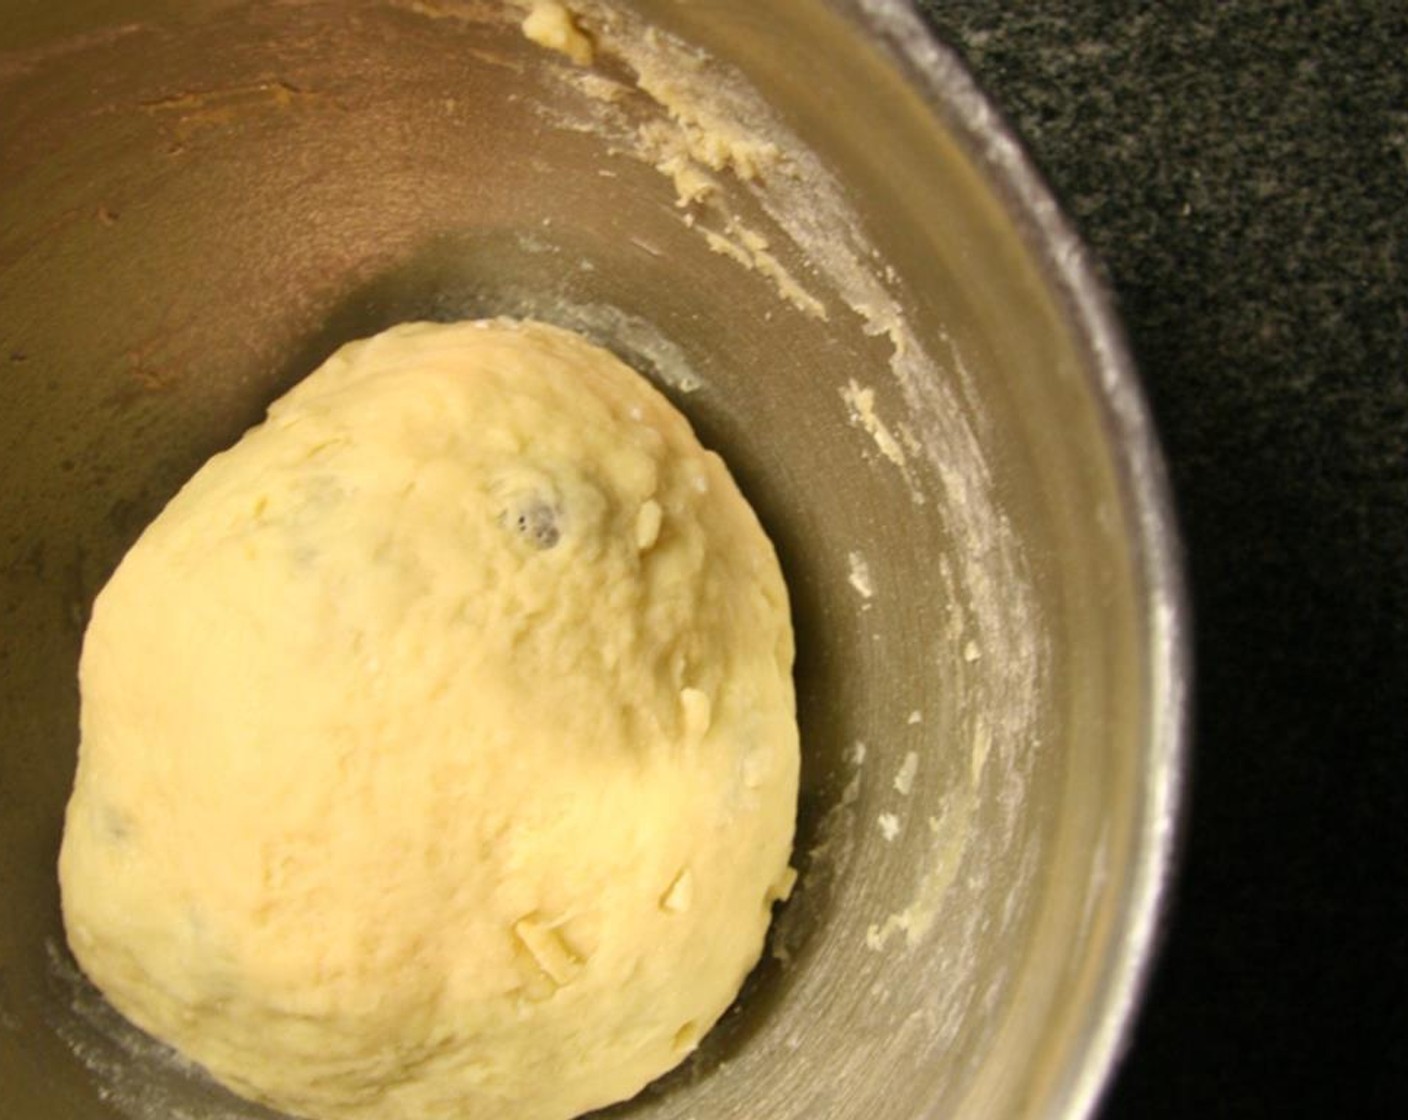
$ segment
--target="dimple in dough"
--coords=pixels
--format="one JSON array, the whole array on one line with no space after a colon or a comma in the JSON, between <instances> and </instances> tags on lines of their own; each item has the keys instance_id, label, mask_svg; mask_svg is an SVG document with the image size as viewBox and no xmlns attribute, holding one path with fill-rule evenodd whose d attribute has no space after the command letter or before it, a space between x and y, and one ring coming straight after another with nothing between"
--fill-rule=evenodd
<instances>
[{"instance_id":1,"label":"dimple in dough","mask_svg":"<svg viewBox=\"0 0 1408 1120\"><path fill-rule=\"evenodd\" d=\"M59 863L67 939L83 969L120 1011L240 1093L301 1116L387 1120L561 1120L630 1096L684 1058L729 1005L760 954L773 903L788 892L799 766L788 598L773 549L719 457L701 448L684 418L637 373L576 335L540 324L493 320L450 325L408 324L345 347L269 409L268 419L199 471L131 549L97 600L82 650L82 744Z\"/></svg>"}]
</instances>

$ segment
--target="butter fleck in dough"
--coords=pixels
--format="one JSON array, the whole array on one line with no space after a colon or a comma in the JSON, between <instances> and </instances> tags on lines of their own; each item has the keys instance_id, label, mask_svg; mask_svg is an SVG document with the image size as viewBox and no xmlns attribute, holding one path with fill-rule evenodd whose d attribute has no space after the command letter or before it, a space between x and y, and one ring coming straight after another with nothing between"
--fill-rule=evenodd
<instances>
[{"instance_id":1,"label":"butter fleck in dough","mask_svg":"<svg viewBox=\"0 0 1408 1120\"><path fill-rule=\"evenodd\" d=\"M682 1060L731 1002L761 950L773 902L788 892L799 764L788 598L772 548L720 459L700 446L683 417L640 376L576 335L540 324L501 321L406 325L347 346L270 408L268 420L197 472L129 552L96 602L81 659L82 743L58 869L68 941L84 970L120 1011L243 1094L300 1116L376 1120L561 1120L627 1097Z\"/></svg>"}]
</instances>

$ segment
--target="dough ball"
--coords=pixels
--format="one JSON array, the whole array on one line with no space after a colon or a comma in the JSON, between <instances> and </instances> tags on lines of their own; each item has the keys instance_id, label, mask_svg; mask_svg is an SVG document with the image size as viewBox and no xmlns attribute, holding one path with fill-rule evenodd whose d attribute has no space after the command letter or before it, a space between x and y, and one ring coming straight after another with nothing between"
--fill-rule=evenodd
<instances>
[{"instance_id":1,"label":"dough ball","mask_svg":"<svg viewBox=\"0 0 1408 1120\"><path fill-rule=\"evenodd\" d=\"M501 321L405 325L347 346L270 408L267 420L202 468L139 539L97 599L82 651L82 744L59 865L68 940L81 966L118 1009L240 1093L301 1116L377 1120L560 1120L627 1097L683 1059L728 1006L760 954L773 902L788 892L799 766L788 600L773 549L720 459L700 446L683 417L644 380L603 350L555 327Z\"/></svg>"}]
</instances>

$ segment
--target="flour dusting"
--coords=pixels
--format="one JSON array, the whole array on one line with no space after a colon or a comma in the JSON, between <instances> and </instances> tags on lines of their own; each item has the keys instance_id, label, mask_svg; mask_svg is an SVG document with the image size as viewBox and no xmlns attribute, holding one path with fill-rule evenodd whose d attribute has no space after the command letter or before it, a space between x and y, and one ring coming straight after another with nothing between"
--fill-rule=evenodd
<instances>
[{"instance_id":1,"label":"flour dusting","mask_svg":"<svg viewBox=\"0 0 1408 1120\"><path fill-rule=\"evenodd\" d=\"M861 553L852 551L848 556L849 573L848 580L851 586L863 600L870 600L874 594L874 588L869 566L865 558Z\"/></svg>"}]
</instances>

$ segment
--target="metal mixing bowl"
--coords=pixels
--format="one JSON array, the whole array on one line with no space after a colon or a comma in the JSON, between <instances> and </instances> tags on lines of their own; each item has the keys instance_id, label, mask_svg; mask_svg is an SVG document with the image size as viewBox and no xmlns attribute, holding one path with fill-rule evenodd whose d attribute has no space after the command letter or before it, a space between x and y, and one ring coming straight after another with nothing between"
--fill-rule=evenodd
<instances>
[{"instance_id":1,"label":"metal mixing bowl","mask_svg":"<svg viewBox=\"0 0 1408 1120\"><path fill-rule=\"evenodd\" d=\"M91 599L141 528L203 460L260 418L263 407L342 342L401 320L529 313L587 330L660 380L736 474L776 541L794 597L805 765L797 860L802 881L742 999L688 1065L618 1112L644 1118L1079 1116L1090 1112L1122 1042L1152 946L1178 800L1186 665L1176 546L1159 460L1124 345L1085 256L1009 134L957 64L901 3L636 0L615 13L584 4L580 23L598 39L596 78L524 38L499 5L451 0L71 0L7 0L0 26L0 914L0 1113L23 1120L267 1116L214 1087L116 1019L76 973L62 942L54 864L77 740L76 660ZM708 145L725 125L767 143ZM715 89L713 110L689 99Z\"/></svg>"}]
</instances>

